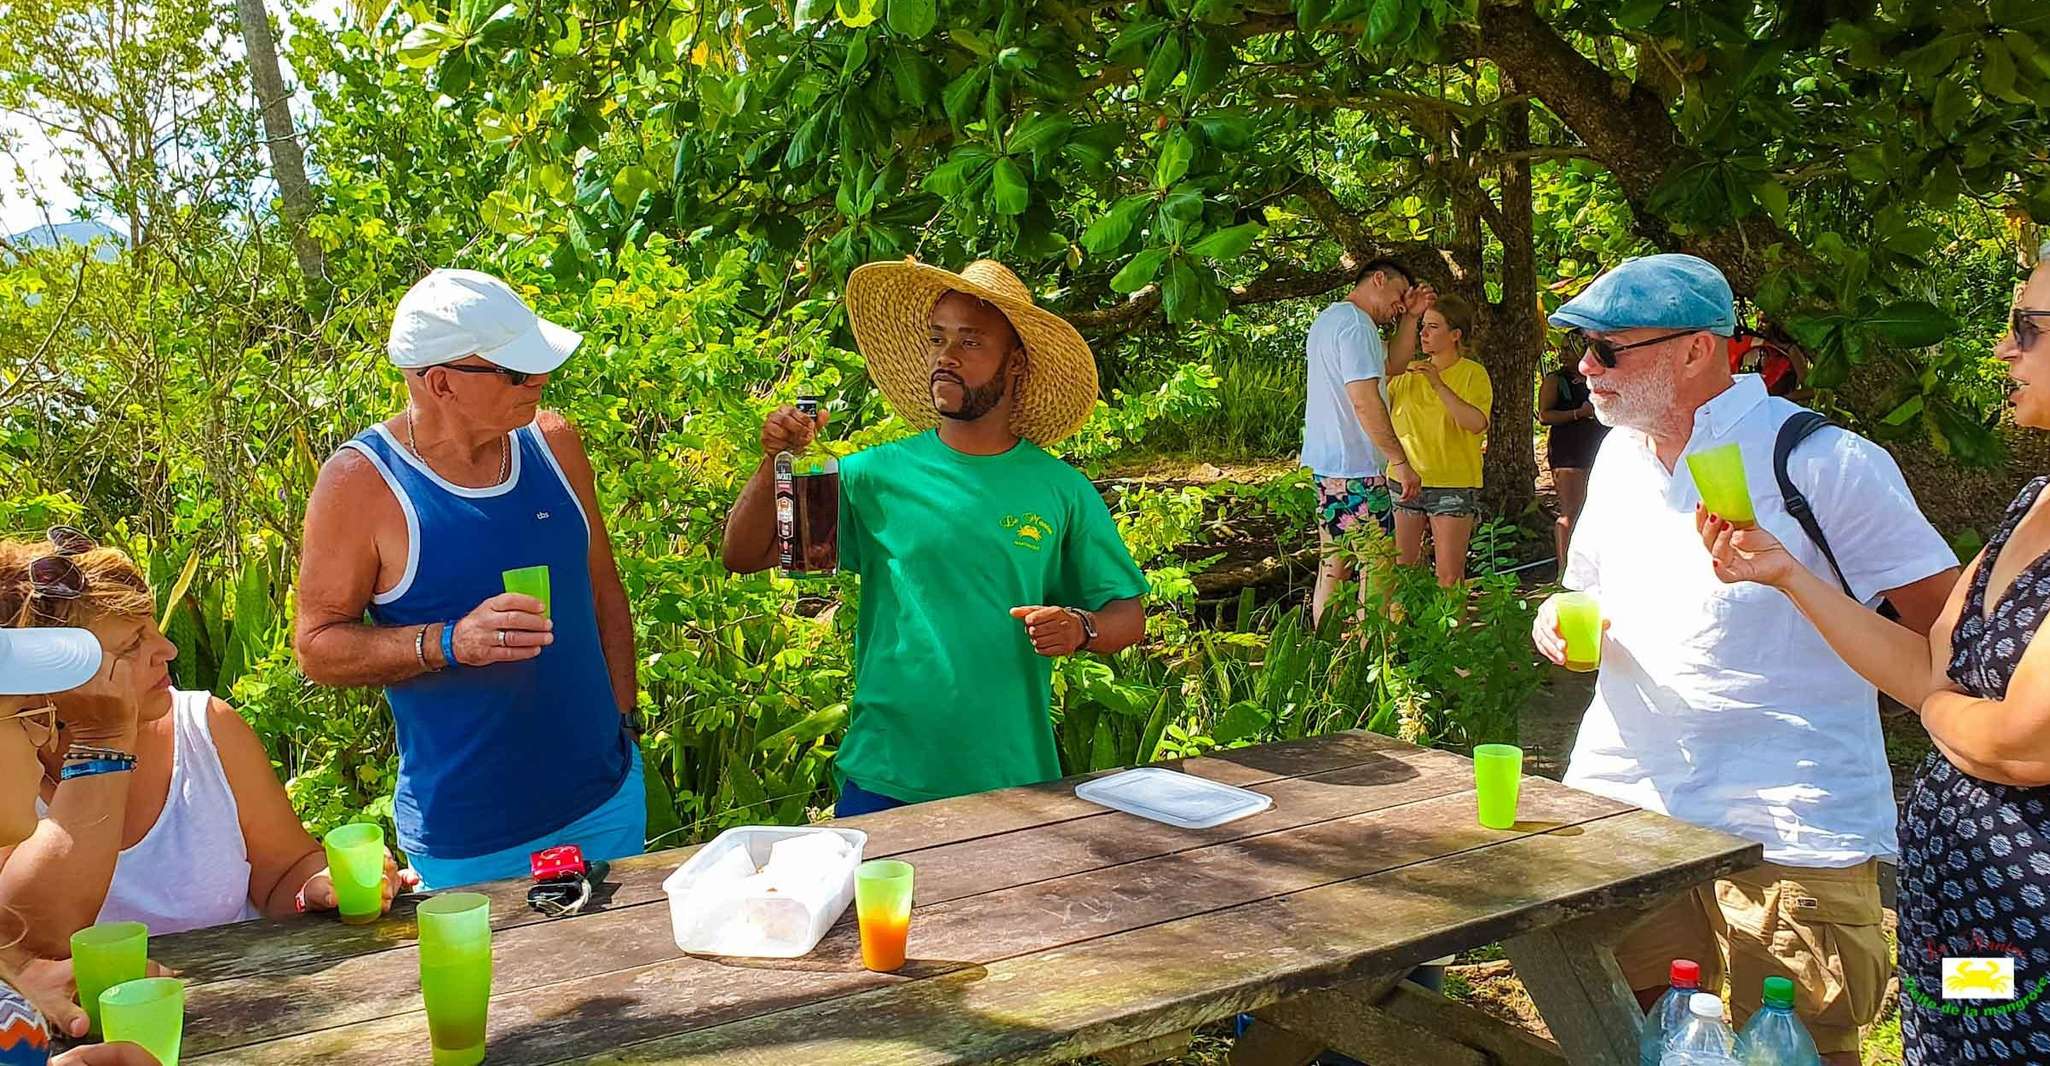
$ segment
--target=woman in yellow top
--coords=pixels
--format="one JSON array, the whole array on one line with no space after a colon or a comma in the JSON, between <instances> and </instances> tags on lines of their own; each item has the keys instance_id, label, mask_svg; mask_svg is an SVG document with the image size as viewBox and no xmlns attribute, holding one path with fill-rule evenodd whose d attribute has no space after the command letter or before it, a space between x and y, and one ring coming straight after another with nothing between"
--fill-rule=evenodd
<instances>
[{"instance_id":1,"label":"woman in yellow top","mask_svg":"<svg viewBox=\"0 0 2050 1066\"><path fill-rule=\"evenodd\" d=\"M1469 540L1479 511L1483 441L1489 425L1492 390L1486 369L1465 354L1473 323L1473 308L1461 298L1444 295L1421 317L1420 358L1390 377L1388 389L1394 428L1424 488L1417 496L1396 502L1398 561L1413 565L1421 562L1427 522L1434 545L1436 574L1441 587L1454 587L1463 580Z\"/></svg>"}]
</instances>

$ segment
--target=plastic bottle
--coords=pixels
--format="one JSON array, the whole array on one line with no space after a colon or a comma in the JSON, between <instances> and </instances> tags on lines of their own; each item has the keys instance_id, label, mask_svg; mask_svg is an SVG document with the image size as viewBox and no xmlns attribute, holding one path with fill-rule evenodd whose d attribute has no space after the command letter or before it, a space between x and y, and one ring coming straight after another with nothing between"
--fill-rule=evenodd
<instances>
[{"instance_id":1,"label":"plastic bottle","mask_svg":"<svg viewBox=\"0 0 2050 1066\"><path fill-rule=\"evenodd\" d=\"M1820 1057L1814 1042L1794 1011L1795 984L1785 977L1774 976L1764 979L1763 1006L1749 1021L1736 1041L1736 1055L1742 1066L1820 1066Z\"/></svg>"},{"instance_id":2,"label":"plastic bottle","mask_svg":"<svg viewBox=\"0 0 2050 1066\"><path fill-rule=\"evenodd\" d=\"M1720 997L1707 993L1696 993L1689 1000L1689 1016L1676 1032L1669 1037L1661 1059L1661 1066L1736 1066L1736 1060L1732 1055L1733 1036L1723 1017L1723 1009Z\"/></svg>"},{"instance_id":3,"label":"plastic bottle","mask_svg":"<svg viewBox=\"0 0 2050 1066\"><path fill-rule=\"evenodd\" d=\"M1688 1001L1700 988L1700 966L1691 960L1676 959L1671 962L1669 988L1651 1009L1645 1020L1640 1039L1639 1066L1659 1066L1668 1036L1675 1032L1688 1016Z\"/></svg>"}]
</instances>

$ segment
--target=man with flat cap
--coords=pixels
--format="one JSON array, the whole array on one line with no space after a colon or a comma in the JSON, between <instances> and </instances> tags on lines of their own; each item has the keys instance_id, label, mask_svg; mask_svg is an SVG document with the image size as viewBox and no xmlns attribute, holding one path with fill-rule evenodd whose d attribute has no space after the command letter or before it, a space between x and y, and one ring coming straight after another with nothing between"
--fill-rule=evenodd
<instances>
[{"instance_id":1,"label":"man with flat cap","mask_svg":"<svg viewBox=\"0 0 2050 1066\"><path fill-rule=\"evenodd\" d=\"M957 273L913 260L868 263L850 274L846 297L850 324L871 376L899 418L924 432L850 455L840 464L839 566L861 578L854 695L847 734L836 756L840 817L1057 778L1060 770L1050 717L1052 659L1084 651L1110 655L1143 639L1146 580L1131 558L1102 497L1082 473L1045 450L1083 427L1099 400L1093 352L1070 323L1036 303L1023 281L999 263L982 259ZM723 560L735 572L765 571L776 562L772 460L779 451L803 449L821 424L786 406L768 417L761 434L764 460L729 516Z\"/></svg>"},{"instance_id":2,"label":"man with flat cap","mask_svg":"<svg viewBox=\"0 0 2050 1066\"><path fill-rule=\"evenodd\" d=\"M430 889L527 875L531 853L556 845L578 844L591 862L644 851L646 810L639 751L629 728L637 694L633 625L585 450L577 431L558 413L540 408L543 388L581 342L579 334L538 317L506 282L474 270L436 269L400 298L388 341L389 358L403 373L409 401L403 412L346 442L322 469L307 508L296 639L301 670L318 685L384 687L394 716L400 761L394 812L402 849ZM546 565L550 602L506 591L505 571Z\"/></svg>"},{"instance_id":3,"label":"man with flat cap","mask_svg":"<svg viewBox=\"0 0 2050 1066\"><path fill-rule=\"evenodd\" d=\"M1831 572L1822 550L1787 511L1776 481L1773 455L1781 427L1804 409L1769 393L1757 375L1732 376L1726 344L1736 325L1731 288L1716 267L1691 255L1658 255L1624 261L1551 316L1552 325L1574 332L1597 418L1612 427L1591 470L1587 502L1573 540L1563 584L1597 596L1606 628L1595 695L1583 721L1564 781L1571 786L1760 842L1766 863L1693 892L1640 924L1615 950L1624 973L1647 1007L1665 988L1673 959L1699 962L1704 990L1730 976L1734 1022L1740 1025L1760 1007L1763 978L1778 975L1795 981L1798 1010L1828 1064L1857 1064L1860 1028L1875 1018L1891 970L1882 933L1877 861L1896 856L1895 805L1873 687L1847 666L1785 596L1766 586L1726 584L1715 575L1694 521L1701 496L1683 460L1690 453L1734 443L1741 451L1757 519L1812 570ZM1891 455L1858 435L1830 426L1794 450L1787 467L1792 483L1810 502L1844 581L1862 601L1891 601L1903 623L1927 631L1959 573L1954 553L1920 512ZM1534 644L1553 663L1565 663L1556 607L1547 601L1534 624Z\"/></svg>"}]
</instances>

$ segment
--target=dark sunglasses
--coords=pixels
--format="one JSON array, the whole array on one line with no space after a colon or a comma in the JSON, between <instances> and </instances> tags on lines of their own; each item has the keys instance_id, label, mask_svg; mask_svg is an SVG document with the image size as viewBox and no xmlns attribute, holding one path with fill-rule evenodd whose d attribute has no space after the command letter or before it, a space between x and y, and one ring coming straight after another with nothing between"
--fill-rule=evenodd
<instances>
[{"instance_id":1,"label":"dark sunglasses","mask_svg":"<svg viewBox=\"0 0 2050 1066\"><path fill-rule=\"evenodd\" d=\"M512 386L523 386L536 375L525 372L490 366L440 364L418 370L417 375L424 378L430 371L438 369L470 374L488 374L504 376Z\"/></svg>"},{"instance_id":2,"label":"dark sunglasses","mask_svg":"<svg viewBox=\"0 0 2050 1066\"><path fill-rule=\"evenodd\" d=\"M1586 352L1592 353L1597 361L1606 368L1615 369L1618 365L1618 357L1621 353L1662 343L1673 339L1694 335L1702 330L1685 330L1670 333L1638 342L1616 345L1604 339L1594 337L1580 331L1575 331L1568 336L1569 352L1576 355Z\"/></svg>"},{"instance_id":3,"label":"dark sunglasses","mask_svg":"<svg viewBox=\"0 0 2050 1066\"><path fill-rule=\"evenodd\" d=\"M28 566L29 587L28 601L31 606L38 602L75 600L84 597L88 579L72 557L85 554L99 547L92 537L73 527L58 524L46 530L46 538L54 553L32 560ZM22 604L19 591L0 594L0 622L20 614Z\"/></svg>"},{"instance_id":4,"label":"dark sunglasses","mask_svg":"<svg viewBox=\"0 0 2050 1066\"><path fill-rule=\"evenodd\" d=\"M2011 312L2010 323L2010 332L2020 349L2031 350L2045 333L2045 327L2037 324L2036 319L2050 319L2050 310L2028 310L2016 308Z\"/></svg>"},{"instance_id":5,"label":"dark sunglasses","mask_svg":"<svg viewBox=\"0 0 2050 1066\"><path fill-rule=\"evenodd\" d=\"M56 717L57 709L53 703L39 707L26 710L1 718L0 722L17 720L31 745L39 749L48 747L61 726Z\"/></svg>"}]
</instances>

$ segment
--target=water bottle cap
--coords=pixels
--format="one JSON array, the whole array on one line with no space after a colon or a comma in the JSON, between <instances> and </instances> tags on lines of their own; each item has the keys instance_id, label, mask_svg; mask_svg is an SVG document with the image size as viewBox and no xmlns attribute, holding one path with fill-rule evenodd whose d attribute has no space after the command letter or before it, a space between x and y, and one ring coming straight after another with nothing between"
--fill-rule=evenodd
<instances>
[{"instance_id":1,"label":"water bottle cap","mask_svg":"<svg viewBox=\"0 0 2050 1066\"><path fill-rule=\"evenodd\" d=\"M1670 983L1672 987L1686 989L1698 989L1700 985L1700 965L1694 961L1683 959L1676 959L1671 962L1670 973Z\"/></svg>"},{"instance_id":2,"label":"water bottle cap","mask_svg":"<svg viewBox=\"0 0 2050 1066\"><path fill-rule=\"evenodd\" d=\"M1696 993L1689 1001L1690 1012L1694 1017L1708 1019L1721 1020L1723 1016L1723 1006L1719 996L1708 993Z\"/></svg>"},{"instance_id":3,"label":"water bottle cap","mask_svg":"<svg viewBox=\"0 0 2050 1066\"><path fill-rule=\"evenodd\" d=\"M1789 979L1780 975L1764 978L1763 987L1763 1000L1766 1005L1780 1008L1791 1009L1795 1001L1795 984Z\"/></svg>"}]
</instances>

